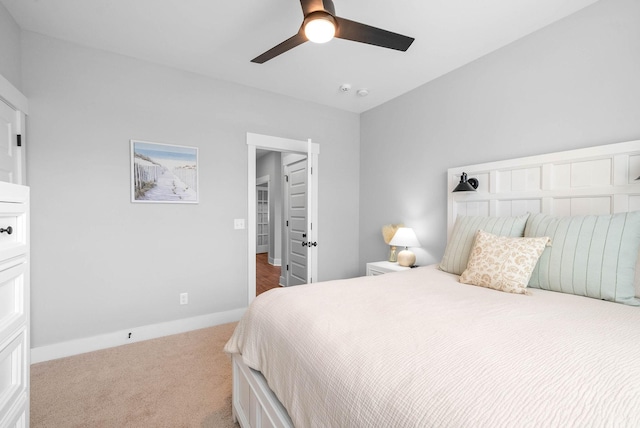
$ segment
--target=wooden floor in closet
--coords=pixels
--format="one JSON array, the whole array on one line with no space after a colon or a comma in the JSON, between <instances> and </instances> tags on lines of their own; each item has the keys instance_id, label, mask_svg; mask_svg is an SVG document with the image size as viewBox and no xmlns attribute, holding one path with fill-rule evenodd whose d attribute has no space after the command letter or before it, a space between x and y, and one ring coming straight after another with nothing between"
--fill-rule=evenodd
<instances>
[{"instance_id":1,"label":"wooden floor in closet","mask_svg":"<svg viewBox=\"0 0 640 428\"><path fill-rule=\"evenodd\" d=\"M256 255L256 295L258 295L273 288L279 287L280 270L280 266L273 266L268 263L268 253L260 253Z\"/></svg>"}]
</instances>

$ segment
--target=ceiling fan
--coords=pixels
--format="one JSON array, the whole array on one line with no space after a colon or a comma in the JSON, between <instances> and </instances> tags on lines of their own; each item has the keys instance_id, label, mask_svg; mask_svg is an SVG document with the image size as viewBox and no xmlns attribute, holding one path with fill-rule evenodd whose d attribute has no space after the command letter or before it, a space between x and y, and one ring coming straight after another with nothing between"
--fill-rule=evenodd
<instances>
[{"instance_id":1,"label":"ceiling fan","mask_svg":"<svg viewBox=\"0 0 640 428\"><path fill-rule=\"evenodd\" d=\"M261 64L307 41L322 43L329 41L334 37L378 46L402 51L406 51L415 39L413 38L339 17L335 15L335 8L332 0L300 0L304 16L303 22L297 34L253 59L252 62Z\"/></svg>"}]
</instances>

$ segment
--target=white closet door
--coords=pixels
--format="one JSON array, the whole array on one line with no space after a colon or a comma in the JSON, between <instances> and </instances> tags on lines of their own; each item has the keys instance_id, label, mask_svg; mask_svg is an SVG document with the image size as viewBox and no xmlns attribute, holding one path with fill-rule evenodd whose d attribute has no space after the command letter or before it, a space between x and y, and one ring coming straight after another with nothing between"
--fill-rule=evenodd
<instances>
[{"instance_id":1,"label":"white closet door","mask_svg":"<svg viewBox=\"0 0 640 428\"><path fill-rule=\"evenodd\" d=\"M307 157L303 155L302 159L296 160L301 155L287 155L284 160L285 185L287 221L286 225L287 247L287 286L306 284L308 280L308 255L310 247L307 232Z\"/></svg>"}]
</instances>

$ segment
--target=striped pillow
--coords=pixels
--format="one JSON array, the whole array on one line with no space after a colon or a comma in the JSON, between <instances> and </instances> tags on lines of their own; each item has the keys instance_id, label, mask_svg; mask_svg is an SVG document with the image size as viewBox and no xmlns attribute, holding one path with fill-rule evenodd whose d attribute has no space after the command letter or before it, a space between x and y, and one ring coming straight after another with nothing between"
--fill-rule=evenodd
<instances>
[{"instance_id":1,"label":"striped pillow","mask_svg":"<svg viewBox=\"0 0 640 428\"><path fill-rule=\"evenodd\" d=\"M608 215L597 215L565 217L557 217L541 214L532 215L526 226L525 237L534 237L549 236L552 241L551 247L546 248L533 272L529 283L529 287L568 293L638 306L640 302L635 296L634 276L640 242L640 211Z\"/></svg>"},{"instance_id":2,"label":"striped pillow","mask_svg":"<svg viewBox=\"0 0 640 428\"><path fill-rule=\"evenodd\" d=\"M640 299L640 250L639 252L638 259L636 263L635 280L635 295L637 299Z\"/></svg>"},{"instance_id":3,"label":"striped pillow","mask_svg":"<svg viewBox=\"0 0 640 428\"><path fill-rule=\"evenodd\" d=\"M476 233L481 229L486 232L499 236L518 237L522 238L529 213L524 215L515 217L494 217L472 216L459 216L456 220L451 236L449 240L439 267L443 271L454 274L461 275L467 266L469 257Z\"/></svg>"}]
</instances>

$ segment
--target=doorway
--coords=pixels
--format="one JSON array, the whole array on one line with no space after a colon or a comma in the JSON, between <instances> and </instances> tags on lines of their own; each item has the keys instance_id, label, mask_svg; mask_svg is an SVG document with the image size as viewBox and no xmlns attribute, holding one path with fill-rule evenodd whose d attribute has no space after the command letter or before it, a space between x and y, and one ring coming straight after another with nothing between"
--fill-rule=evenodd
<instances>
[{"instance_id":1,"label":"doorway","mask_svg":"<svg viewBox=\"0 0 640 428\"><path fill-rule=\"evenodd\" d=\"M281 192L281 153L259 149L256 155L256 169L258 177L256 183L256 296L269 290L280 286L281 260L281 207L282 201Z\"/></svg>"},{"instance_id":2,"label":"doorway","mask_svg":"<svg viewBox=\"0 0 640 428\"><path fill-rule=\"evenodd\" d=\"M248 274L247 285L248 305L252 302L256 295L256 252L257 248L256 197L256 154L258 149L286 153L291 152L306 155L308 164L307 176L308 184L308 190L306 195L308 212L306 221L307 225L306 243L313 242L317 244L318 225L317 220L317 205L318 163L319 145L310 141L294 140L257 134L247 133L248 159L248 219L247 223L248 245ZM308 266L305 283L313 282L317 275L317 247L304 246L308 261Z\"/></svg>"}]
</instances>

